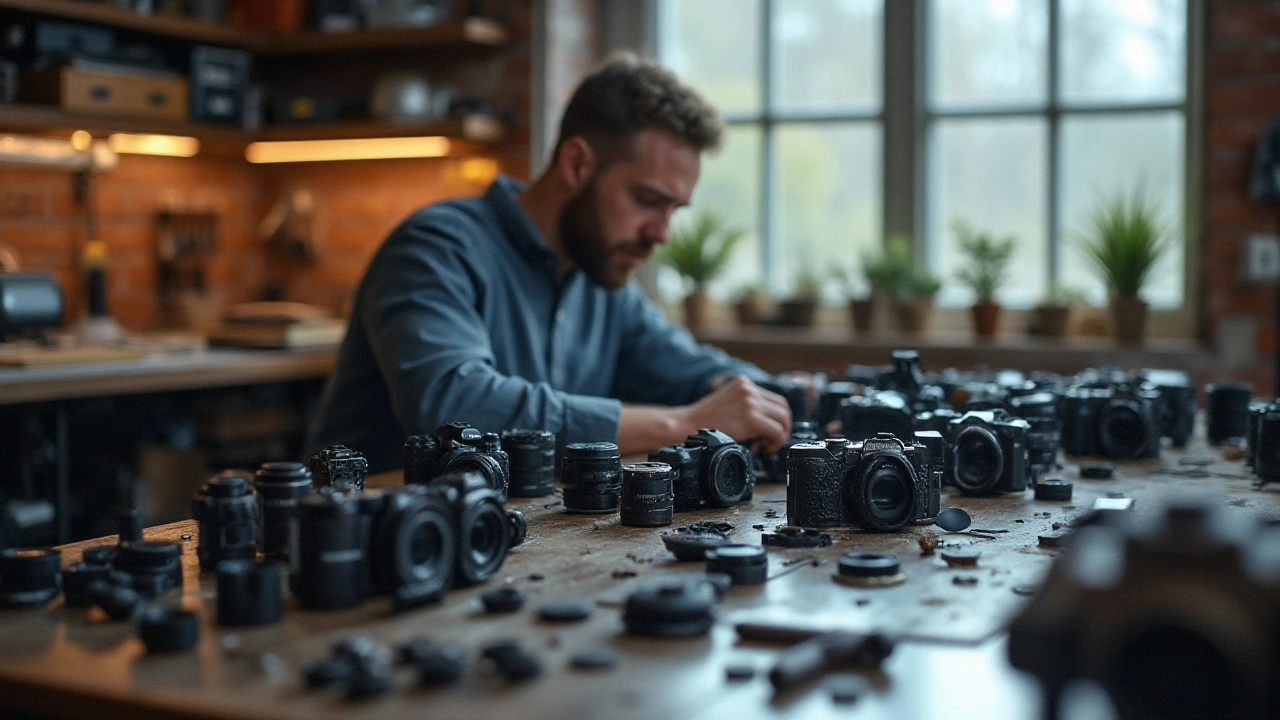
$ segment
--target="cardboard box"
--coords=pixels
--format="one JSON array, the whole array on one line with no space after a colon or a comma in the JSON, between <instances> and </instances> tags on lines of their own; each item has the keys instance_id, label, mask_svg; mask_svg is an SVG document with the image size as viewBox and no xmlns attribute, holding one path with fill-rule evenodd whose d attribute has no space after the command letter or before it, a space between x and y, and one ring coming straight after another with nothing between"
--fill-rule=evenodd
<instances>
[{"instance_id":1,"label":"cardboard box","mask_svg":"<svg viewBox=\"0 0 1280 720\"><path fill-rule=\"evenodd\" d=\"M76 113L177 121L187 121L189 105L187 80L181 78L157 77L99 70L91 70L65 65L60 67L24 73L20 87L20 96L23 101L57 105L67 111Z\"/></svg>"}]
</instances>

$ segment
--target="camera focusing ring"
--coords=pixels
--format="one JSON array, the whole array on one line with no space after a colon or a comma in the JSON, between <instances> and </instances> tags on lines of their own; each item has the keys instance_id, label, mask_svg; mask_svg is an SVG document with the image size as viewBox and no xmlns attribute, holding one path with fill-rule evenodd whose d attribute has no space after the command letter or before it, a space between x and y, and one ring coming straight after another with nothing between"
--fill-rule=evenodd
<instances>
[{"instance_id":1,"label":"camera focusing ring","mask_svg":"<svg viewBox=\"0 0 1280 720\"><path fill-rule=\"evenodd\" d=\"M898 530L916 515L920 490L914 470L902 455L880 451L866 455L849 488L852 516L858 518L863 526L876 531L885 532Z\"/></svg>"},{"instance_id":2,"label":"camera focusing ring","mask_svg":"<svg viewBox=\"0 0 1280 720\"><path fill-rule=\"evenodd\" d=\"M1104 454L1109 457L1127 459L1144 457L1150 443L1158 441L1143 409L1136 401L1128 399L1113 399L1098 413L1098 442Z\"/></svg>"},{"instance_id":3,"label":"camera focusing ring","mask_svg":"<svg viewBox=\"0 0 1280 720\"><path fill-rule=\"evenodd\" d=\"M51 549L6 549L0 552L0 606L13 608L40 607L52 601L59 594L59 579L61 556L59 551Z\"/></svg>"},{"instance_id":4,"label":"camera focusing ring","mask_svg":"<svg viewBox=\"0 0 1280 720\"><path fill-rule=\"evenodd\" d=\"M503 563L509 548L508 521L501 504L492 498L486 498L469 504L460 515L458 525L457 579L463 585L473 585L482 583L496 573Z\"/></svg>"},{"instance_id":5,"label":"camera focusing ring","mask_svg":"<svg viewBox=\"0 0 1280 720\"><path fill-rule=\"evenodd\" d=\"M965 494L980 495L992 492L999 482L1004 471L1005 457L998 440L990 430L976 425L970 425L960 430L953 439L951 471L953 484Z\"/></svg>"},{"instance_id":6,"label":"camera focusing ring","mask_svg":"<svg viewBox=\"0 0 1280 720\"><path fill-rule=\"evenodd\" d=\"M261 563L250 560L226 560L217 565L217 620L220 625L231 626L258 626L272 624L280 621L282 615L281 566L273 562Z\"/></svg>"}]
</instances>

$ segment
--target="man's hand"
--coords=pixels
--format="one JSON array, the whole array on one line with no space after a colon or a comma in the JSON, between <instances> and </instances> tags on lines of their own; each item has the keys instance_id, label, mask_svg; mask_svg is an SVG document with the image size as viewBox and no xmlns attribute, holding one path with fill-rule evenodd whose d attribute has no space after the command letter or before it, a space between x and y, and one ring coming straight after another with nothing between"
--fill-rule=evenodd
<instances>
[{"instance_id":1,"label":"man's hand","mask_svg":"<svg viewBox=\"0 0 1280 720\"><path fill-rule=\"evenodd\" d=\"M758 440L761 451L768 453L777 452L789 437L792 419L790 408L784 398L760 387L744 376L737 376L719 383L715 390L692 405L677 409L683 420L682 424L693 432L700 428L714 428L726 433L740 442Z\"/></svg>"}]
</instances>

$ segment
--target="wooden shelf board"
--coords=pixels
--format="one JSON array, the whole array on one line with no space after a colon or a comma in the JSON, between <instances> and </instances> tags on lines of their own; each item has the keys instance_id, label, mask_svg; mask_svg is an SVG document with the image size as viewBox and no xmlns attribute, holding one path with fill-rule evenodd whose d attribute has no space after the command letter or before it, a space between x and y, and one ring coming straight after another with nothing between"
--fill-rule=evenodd
<instances>
[{"instance_id":1,"label":"wooden shelf board","mask_svg":"<svg viewBox=\"0 0 1280 720\"><path fill-rule=\"evenodd\" d=\"M265 141L313 140L382 137L444 136L478 142L495 142L503 137L503 129L501 123L495 119L485 116L468 116L461 119L419 124L389 124L373 122L350 122L333 125L311 126L278 126L265 129L253 139Z\"/></svg>"},{"instance_id":2,"label":"wooden shelf board","mask_svg":"<svg viewBox=\"0 0 1280 720\"><path fill-rule=\"evenodd\" d=\"M244 48L257 44L258 40L255 35L230 26L210 23L183 17L161 16L144 16L103 3L68 0L0 0L0 9L20 10L72 20L78 20L106 25L121 29L147 33L196 42Z\"/></svg>"}]
</instances>

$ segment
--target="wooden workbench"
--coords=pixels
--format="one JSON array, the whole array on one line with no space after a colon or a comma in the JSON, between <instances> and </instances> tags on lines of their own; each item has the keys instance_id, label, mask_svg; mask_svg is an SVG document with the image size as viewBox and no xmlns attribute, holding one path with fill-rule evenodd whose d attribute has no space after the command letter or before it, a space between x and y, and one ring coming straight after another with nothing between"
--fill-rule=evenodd
<instances>
[{"instance_id":1,"label":"wooden workbench","mask_svg":"<svg viewBox=\"0 0 1280 720\"><path fill-rule=\"evenodd\" d=\"M270 627L231 630L213 624L212 576L198 576L194 538L184 541L185 589L162 600L202 611L205 621L197 650L173 656L146 656L131 626L63 607L0 613L0 708L77 717L338 718L747 718L809 717L1034 718L1039 696L1034 683L1007 666L1001 629L1028 599L1021 593L1041 579L1058 551L1039 547L1035 538L1111 491L1134 496L1138 513L1155 512L1162 497L1189 490L1207 495L1232 510L1280 518L1280 491L1255 489L1240 463L1215 462L1207 471L1177 463L1182 453L1167 451L1162 461L1123 464L1115 481L1080 480L1073 465L1061 474L1076 484L1071 503L1035 502L1030 494L980 499L944 495L943 504L963 506L973 515L975 528L1008 531L989 539L920 527L885 536L837 529L833 546L818 550L770 548L770 580L763 586L733 588L718 608L718 621L710 636L686 641L629 637L622 628L620 603L636 584L660 573L701 572L701 563L678 563L663 549L658 530L621 527L616 517L567 516L556 498L513 502L529 519L529 539L511 552L499 575L481 587L454 590L438 605L391 616L386 598L370 599L361 609L336 612L303 611L288 605L283 623ZM905 637L880 672L865 676L873 689L853 706L835 704L820 682L780 698L773 698L765 675L780 647L739 643L732 624L758 620L802 627L876 630ZM413 687L413 673L400 670L397 689L381 700L357 703L303 686L300 667L325 655L335 641L357 631L389 644L417 636L462 643L468 650L468 672L457 685L427 691ZM678 515L677 523L715 519L732 523L737 541L758 543L761 526L771 528L785 519L782 486L760 485L752 502L726 510ZM852 589L831 581L835 558L852 550L890 551L900 557L908 580L894 588ZM487 671L478 659L481 646L499 639L518 639L545 663L541 678L514 687ZM983 552L976 570L950 570L938 557L922 557L916 541L924 533L939 533L944 546L975 545ZM537 621L537 608L549 600L590 597L597 606L585 623L553 624ZM505 583L529 592L527 606L512 616L486 616L477 596ZM602 647L616 649L620 662L610 671L585 672L569 668L569 658L578 651ZM146 536L176 540L195 533L191 521L150 529ZM725 667L745 663L759 671L752 681L727 682ZM64 565L76 561L85 546L116 541L105 538L65 547ZM975 578L976 585L955 584L956 577ZM1206 457L1203 446L1188 453ZM239 647L227 651L230 635Z\"/></svg>"}]
</instances>

